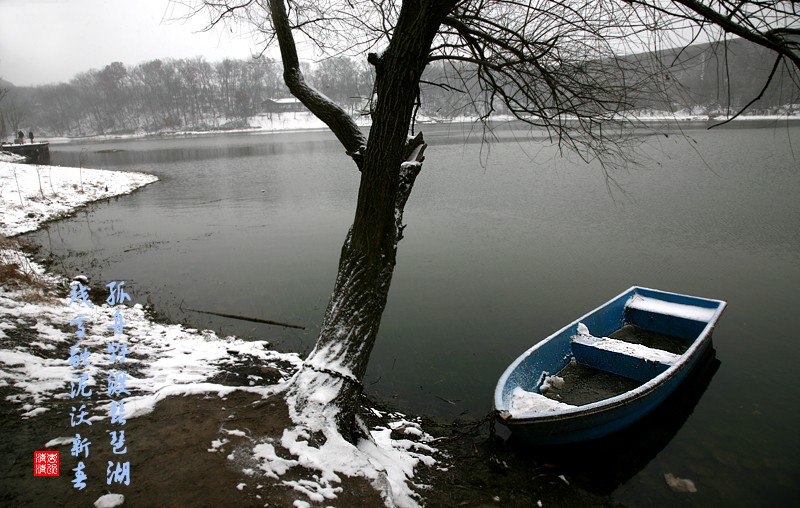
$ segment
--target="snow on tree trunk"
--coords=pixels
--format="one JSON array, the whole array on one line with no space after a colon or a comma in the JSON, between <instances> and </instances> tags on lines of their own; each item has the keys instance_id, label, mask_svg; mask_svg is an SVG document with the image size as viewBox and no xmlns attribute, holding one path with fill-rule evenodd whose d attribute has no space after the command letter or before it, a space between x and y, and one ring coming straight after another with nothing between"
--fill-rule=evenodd
<instances>
[{"instance_id":1,"label":"snow on tree trunk","mask_svg":"<svg viewBox=\"0 0 800 508\"><path fill-rule=\"evenodd\" d=\"M291 91L332 129L361 170L361 179L354 221L343 247L335 287L325 314L317 344L290 385L287 398L294 421L312 428L334 420L338 429L347 439L355 440L357 410L364 376L386 303L396 259L397 243L402 235L402 216L404 207L421 167L425 145L421 135L408 138L414 105L419 95L419 84L434 38L443 19L452 7L449 2L432 2L409 0L403 2L389 47L380 55L371 54L368 60L375 68L375 91L377 96L369 138L365 141L347 115L318 92L304 83L283 2L276 0L270 4L284 64L284 77Z\"/></svg>"},{"instance_id":2,"label":"snow on tree trunk","mask_svg":"<svg viewBox=\"0 0 800 508\"><path fill-rule=\"evenodd\" d=\"M360 433L354 417L357 413L363 379L385 307L396 259L397 243L402 237L402 222L403 210L416 177L420 171L425 145L419 134L409 142L410 160L400 166L394 211L391 222L387 227L389 234L377 257L360 247L353 239L353 228L349 231L342 250L337 279L324 318L317 343L291 384L288 393L289 406L293 420L308 426L313 431L323 431L328 421L334 421L340 433L351 441Z\"/></svg>"}]
</instances>

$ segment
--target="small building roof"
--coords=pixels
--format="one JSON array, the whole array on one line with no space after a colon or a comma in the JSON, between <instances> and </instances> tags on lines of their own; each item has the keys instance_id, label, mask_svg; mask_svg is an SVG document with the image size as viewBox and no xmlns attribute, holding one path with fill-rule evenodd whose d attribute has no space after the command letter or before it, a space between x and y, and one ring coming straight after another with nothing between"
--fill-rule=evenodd
<instances>
[{"instance_id":1,"label":"small building roof","mask_svg":"<svg viewBox=\"0 0 800 508\"><path fill-rule=\"evenodd\" d=\"M268 102L272 102L276 104L297 104L301 102L298 99L293 97L288 98L268 99L264 102L270 101Z\"/></svg>"}]
</instances>

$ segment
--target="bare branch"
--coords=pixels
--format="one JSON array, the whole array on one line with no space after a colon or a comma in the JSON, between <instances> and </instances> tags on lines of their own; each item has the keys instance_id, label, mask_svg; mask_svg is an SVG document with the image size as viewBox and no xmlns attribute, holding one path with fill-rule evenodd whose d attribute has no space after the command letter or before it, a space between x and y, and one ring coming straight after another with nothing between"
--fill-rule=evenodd
<instances>
[{"instance_id":1,"label":"bare branch","mask_svg":"<svg viewBox=\"0 0 800 508\"><path fill-rule=\"evenodd\" d=\"M300 69L299 59L291 28L283 0L270 0L270 12L277 39L279 43L284 69L284 79L290 91L316 116L328 125L353 159L360 168L363 149L366 145L366 139L359 128L353 120L344 110L322 94L307 84Z\"/></svg>"},{"instance_id":2,"label":"bare branch","mask_svg":"<svg viewBox=\"0 0 800 508\"><path fill-rule=\"evenodd\" d=\"M469 103L475 117L485 122L496 112L507 113L530 125L545 128L554 139L591 157L614 147L618 133L607 127L621 124L642 97L661 95L676 87L663 83L671 71L669 61L631 55L674 45L678 32L688 46L714 32L737 35L769 49L800 70L800 22L795 1L701 0L595 0L588 2L573 0L400 0L203 0L214 9L213 23L232 17L256 26L266 42L277 39L284 59L286 80L292 93L328 124L351 155L356 154L365 141L353 123L320 93L307 85L296 61L296 49L287 53L284 47L310 44L325 56L370 54L368 61L377 65L389 44L396 38L401 8L421 13L433 7L441 24L425 58L429 68L446 69L443 75L418 83L463 94L466 99L447 99L454 104ZM687 58L677 49L672 62L683 65ZM426 92L423 88L417 110L426 111ZM271 15L258 14L267 6ZM798 83L797 72L789 78Z\"/></svg>"},{"instance_id":3,"label":"bare branch","mask_svg":"<svg viewBox=\"0 0 800 508\"><path fill-rule=\"evenodd\" d=\"M760 100L771 83L782 60L781 55L778 55L767 79L759 94L738 111L736 114L721 122L710 126L709 129L724 125L732 121L739 116L756 102Z\"/></svg>"},{"instance_id":4,"label":"bare branch","mask_svg":"<svg viewBox=\"0 0 800 508\"><path fill-rule=\"evenodd\" d=\"M706 22L723 30L771 50L788 59L800 70L800 48L797 41L793 41L785 37L800 34L798 13L795 1L783 2L779 1L771 2L716 0L669 0L673 3L686 8L698 17L693 17L662 5L656 0L625 0L648 9L657 9L673 17L683 17L691 20L698 24ZM786 9L782 8L785 3Z\"/></svg>"}]
</instances>

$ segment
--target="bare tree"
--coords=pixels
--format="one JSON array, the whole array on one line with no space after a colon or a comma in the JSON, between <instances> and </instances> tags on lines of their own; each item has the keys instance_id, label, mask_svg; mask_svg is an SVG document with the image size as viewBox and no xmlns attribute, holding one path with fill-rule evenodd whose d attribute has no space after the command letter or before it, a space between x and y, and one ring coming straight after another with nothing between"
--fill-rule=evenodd
<instances>
[{"instance_id":1,"label":"bare tree","mask_svg":"<svg viewBox=\"0 0 800 508\"><path fill-rule=\"evenodd\" d=\"M759 92L746 103L738 107L735 113L727 120L715 125L721 125L732 120L747 110L762 98L777 76L788 76L796 91L800 86L800 4L795 0L748 1L744 0L622 0L634 6L637 15L658 21L664 29L689 35L689 41L693 42L704 37L719 42L723 61L727 72L727 42L734 36L771 50L774 58L772 66ZM782 65L786 72L778 73Z\"/></svg>"},{"instance_id":2,"label":"bare tree","mask_svg":"<svg viewBox=\"0 0 800 508\"><path fill-rule=\"evenodd\" d=\"M772 49L780 58L796 63L797 45L788 37L798 24L795 2L703 2L656 0L402 0L321 0L202 0L194 12L209 15L209 27L228 21L249 24L266 44L278 42L283 66L283 77L290 91L330 127L361 174L354 221L342 248L337 278L316 345L293 380L286 395L295 420L319 413L336 422L340 432L351 440L357 434L356 415L365 372L386 303L400 238L404 235L403 211L421 167L426 144L421 133L413 135L413 119L420 104L424 70L430 63L443 63L445 71L430 85L466 94L478 117L486 121L499 106L522 121L546 129L561 145L578 151L584 158L608 158L621 152L619 118L631 107L631 91L648 83L639 61L618 56L640 51L671 29L703 29L714 24ZM345 111L306 82L298 56L296 37L328 55L365 54L375 73L371 128L366 136Z\"/></svg>"},{"instance_id":3,"label":"bare tree","mask_svg":"<svg viewBox=\"0 0 800 508\"><path fill-rule=\"evenodd\" d=\"M29 97L19 88L12 88L5 95L2 105L7 128L10 127L15 132L20 129L22 129L27 122L30 114L31 108Z\"/></svg>"},{"instance_id":4,"label":"bare tree","mask_svg":"<svg viewBox=\"0 0 800 508\"><path fill-rule=\"evenodd\" d=\"M2 78L0 78L0 141L4 142L7 134L6 129L5 117L2 108L2 102L8 92L8 89L2 86Z\"/></svg>"}]
</instances>

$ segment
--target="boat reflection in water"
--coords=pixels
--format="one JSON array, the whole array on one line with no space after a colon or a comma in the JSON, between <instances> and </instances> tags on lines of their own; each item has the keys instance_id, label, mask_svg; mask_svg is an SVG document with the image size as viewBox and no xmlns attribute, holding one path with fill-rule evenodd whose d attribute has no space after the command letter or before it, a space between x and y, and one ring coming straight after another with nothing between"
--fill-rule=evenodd
<instances>
[{"instance_id":1,"label":"boat reflection in water","mask_svg":"<svg viewBox=\"0 0 800 508\"><path fill-rule=\"evenodd\" d=\"M572 481L589 491L601 495L609 495L645 468L673 439L693 412L720 366L712 342L693 370L680 386L659 406L637 422L622 430L599 439L578 443L548 446L534 446L513 435L506 442L506 447L533 458L541 464L547 464L548 468L570 477Z\"/></svg>"}]
</instances>

